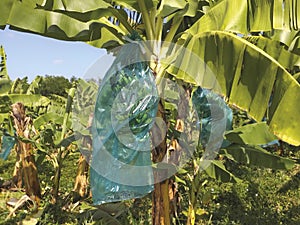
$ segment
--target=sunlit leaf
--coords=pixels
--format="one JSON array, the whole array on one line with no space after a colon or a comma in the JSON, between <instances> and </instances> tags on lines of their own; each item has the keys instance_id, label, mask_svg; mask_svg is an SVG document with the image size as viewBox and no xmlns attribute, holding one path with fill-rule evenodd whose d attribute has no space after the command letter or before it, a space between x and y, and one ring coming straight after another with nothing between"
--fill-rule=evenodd
<instances>
[{"instance_id":1,"label":"sunlit leaf","mask_svg":"<svg viewBox=\"0 0 300 225\"><path fill-rule=\"evenodd\" d=\"M276 136L275 136L271 133L267 124L262 122L263 123L256 123L243 126L235 129L226 133L225 135L226 139L233 143L244 144L257 145L261 145L266 144L275 140L276 140Z\"/></svg>"},{"instance_id":2,"label":"sunlit leaf","mask_svg":"<svg viewBox=\"0 0 300 225\"><path fill-rule=\"evenodd\" d=\"M203 17L202 17L190 28L185 32L194 35L200 32L214 31L216 30L229 31L238 33L247 34L250 32L271 31L273 29L278 29L297 30L300 23L300 16L296 13L299 6L299 1L291 0L287 0L283 2L280 0L275 0L273 5L271 1L260 0L262 1L252 0L245 1L235 0L221 0L214 6L210 8ZM293 7L291 7L292 2L295 3Z\"/></svg>"},{"instance_id":3,"label":"sunlit leaf","mask_svg":"<svg viewBox=\"0 0 300 225\"><path fill-rule=\"evenodd\" d=\"M20 30L26 32L36 33L41 35L63 40L91 41L95 45L98 47L109 47L116 46L123 43L122 37L124 34L122 30L108 21L107 18L103 17L87 22L83 22L62 13L44 10L36 7L36 4L42 5L43 1L42 0L30 1L24 1L2 0L0 4L1 11L5 10L5 13L0 13L0 25L10 25L10 29ZM92 41L98 41L95 43Z\"/></svg>"},{"instance_id":4,"label":"sunlit leaf","mask_svg":"<svg viewBox=\"0 0 300 225\"><path fill-rule=\"evenodd\" d=\"M297 115L300 109L300 88L299 84L292 75L287 72L282 65L264 51L256 46L241 38L231 33L215 31L191 36L185 40L185 45L188 50L184 49L177 51L178 56L174 63L166 70L177 78L204 88L211 89L221 94L227 98L229 103L247 112L253 118L258 121L262 121L263 118L267 117L267 123L274 134L279 138L293 145L300 145L300 133L297 131L300 126Z\"/></svg>"},{"instance_id":5,"label":"sunlit leaf","mask_svg":"<svg viewBox=\"0 0 300 225\"><path fill-rule=\"evenodd\" d=\"M210 177L218 180L222 182L240 182L241 180L234 175L230 172L229 172L221 161L215 160L211 160L210 162L209 160L209 165L205 170L205 171Z\"/></svg>"},{"instance_id":6,"label":"sunlit leaf","mask_svg":"<svg viewBox=\"0 0 300 225\"><path fill-rule=\"evenodd\" d=\"M300 68L300 56L292 53L284 48L284 46L277 41L273 40L260 36L249 36L245 37L245 39L250 42L254 44L258 47L264 51L280 63L283 67L287 69L292 70L296 67Z\"/></svg>"},{"instance_id":7,"label":"sunlit leaf","mask_svg":"<svg viewBox=\"0 0 300 225\"><path fill-rule=\"evenodd\" d=\"M221 150L221 153L227 155L231 158L238 162L252 165L266 168L277 169L292 169L295 164L296 163L292 160L274 155L261 148L257 146L246 146L235 144Z\"/></svg>"},{"instance_id":8,"label":"sunlit leaf","mask_svg":"<svg viewBox=\"0 0 300 225\"><path fill-rule=\"evenodd\" d=\"M63 123L63 116L61 115L59 115L53 112L48 112L50 113L46 113L42 115L41 115L34 120L33 124L35 128L39 128L41 126L49 123L53 123L62 125Z\"/></svg>"}]
</instances>

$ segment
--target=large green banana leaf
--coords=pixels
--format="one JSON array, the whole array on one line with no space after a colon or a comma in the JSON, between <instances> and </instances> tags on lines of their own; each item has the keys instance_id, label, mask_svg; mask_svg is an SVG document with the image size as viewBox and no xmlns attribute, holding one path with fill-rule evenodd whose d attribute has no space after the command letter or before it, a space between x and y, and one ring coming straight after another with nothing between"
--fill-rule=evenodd
<instances>
[{"instance_id":1,"label":"large green banana leaf","mask_svg":"<svg viewBox=\"0 0 300 225\"><path fill-rule=\"evenodd\" d=\"M128 19L126 13L118 8L112 6L118 5L133 10L141 12L138 1L128 0L107 1L101 0L97 1L91 0L84 1L42 0L16 1L12 0L2 0L0 3L0 29L10 24L10 28L24 31L36 33L46 36L64 40L89 41L94 45L108 48L124 42L122 40L125 30L131 30L126 21ZM220 0L217 4L213 5L194 25L188 29L188 32L195 34L200 30L203 32L215 30L223 30L246 34L250 31L270 31L275 28L280 29L289 29L296 30L299 28L300 20L298 13L300 9L300 0L288 0L284 1L278 0L273 1L261 0L247 0L242 1L238 0ZM172 1L166 1L150 0L144 2L148 12L158 7L154 14L150 14L151 18L161 17L165 18L171 14L173 15L188 16L192 17L199 13L203 15L203 12L199 11L199 6L203 5L203 1L197 1L193 0L176 2ZM114 24L107 18L111 16L115 18L120 22ZM121 29L124 25L127 29Z\"/></svg>"},{"instance_id":2,"label":"large green banana leaf","mask_svg":"<svg viewBox=\"0 0 300 225\"><path fill-rule=\"evenodd\" d=\"M248 164L256 166L274 169L291 169L296 164L293 160L281 157L277 155L272 154L259 146L257 145L264 145L276 140L276 137L270 132L269 128L265 122L250 124L235 129L226 133L225 135L226 139L232 143L231 145L221 149L220 153L237 162Z\"/></svg>"},{"instance_id":3,"label":"large green banana leaf","mask_svg":"<svg viewBox=\"0 0 300 225\"><path fill-rule=\"evenodd\" d=\"M41 35L63 40L84 41L96 41L98 47L107 47L107 48L123 43L122 37L124 34L123 30L119 27L109 22L107 18L103 17L92 20L88 22L83 22L64 14L57 12L49 11L37 6L43 4L42 0L19 1L9 0L2 0L0 3L0 28L3 28L9 24L11 29L20 30L22 31L36 33ZM74 3L66 9L74 10L79 9L80 1L79 5ZM99 8L103 7L107 9L107 4L100 0L100 5L98 0ZM83 2L88 7L94 3ZM58 3L52 7L61 7ZM75 1L67 1L69 3ZM51 6L47 5L48 9ZM94 2L93 0L88 2ZM86 9L81 10L85 11Z\"/></svg>"},{"instance_id":4,"label":"large green banana leaf","mask_svg":"<svg viewBox=\"0 0 300 225\"><path fill-rule=\"evenodd\" d=\"M230 131L226 132L225 136L227 140L233 143L248 145L262 145L267 144L277 139L276 138L270 131L269 128L265 122L261 122L259 123L249 124L235 129Z\"/></svg>"},{"instance_id":5,"label":"large green banana leaf","mask_svg":"<svg viewBox=\"0 0 300 225\"><path fill-rule=\"evenodd\" d=\"M274 40L275 40L279 41L283 43L287 46L288 50L299 55L300 55L300 30L294 30L290 31L286 30L275 30L268 36Z\"/></svg>"},{"instance_id":6,"label":"large green banana leaf","mask_svg":"<svg viewBox=\"0 0 300 225\"><path fill-rule=\"evenodd\" d=\"M229 158L237 162L266 168L286 170L287 169L291 169L294 167L295 163L294 161L290 159L277 156L268 152L262 148L257 146L256 146L233 144L225 149L221 149L220 153L225 155Z\"/></svg>"},{"instance_id":7,"label":"large green banana leaf","mask_svg":"<svg viewBox=\"0 0 300 225\"><path fill-rule=\"evenodd\" d=\"M177 58L167 69L168 72L177 78L201 87L211 89L226 97L229 103L247 111L257 122L267 118L267 122L274 134L282 140L294 145L300 145L300 138L298 113L300 110L300 88L299 84L292 75L287 72L276 60L256 46L241 38L231 33L214 31L187 37L184 43L186 48L177 51Z\"/></svg>"},{"instance_id":8,"label":"large green banana leaf","mask_svg":"<svg viewBox=\"0 0 300 225\"><path fill-rule=\"evenodd\" d=\"M93 1L81 1L63 0L48 0L44 1L39 1L41 5L43 5L47 10L66 11L73 12L84 13L100 9L107 9L112 6L111 5L105 1L101 0Z\"/></svg>"},{"instance_id":9,"label":"large green banana leaf","mask_svg":"<svg viewBox=\"0 0 300 225\"><path fill-rule=\"evenodd\" d=\"M36 128L40 128L40 126L48 124L49 122L62 125L63 123L63 119L64 119L63 115L58 114L54 112L48 112L50 113L46 113L36 118L33 122L34 127ZM70 127L72 122L68 121L69 122L68 127Z\"/></svg>"},{"instance_id":10,"label":"large green banana leaf","mask_svg":"<svg viewBox=\"0 0 300 225\"><path fill-rule=\"evenodd\" d=\"M241 182L241 180L229 171L227 170L225 166L221 161L217 160L207 160L209 161L205 161L202 163L209 165L206 167L205 165L205 171L210 177L220 181L223 182L232 182L236 183L237 182Z\"/></svg>"},{"instance_id":11,"label":"large green banana leaf","mask_svg":"<svg viewBox=\"0 0 300 225\"><path fill-rule=\"evenodd\" d=\"M285 49L283 45L278 41L272 40L268 38L260 36L248 36L243 38L247 39L246 40L254 44L258 47L264 51L280 63L282 66L290 71L294 69L296 68L294 67L300 67L300 56L293 53Z\"/></svg>"},{"instance_id":12,"label":"large green banana leaf","mask_svg":"<svg viewBox=\"0 0 300 225\"><path fill-rule=\"evenodd\" d=\"M270 31L274 29L299 30L300 20L299 14L300 10L300 0L284 0L286 1L278 0L271 1L265 0L221 0L214 6L191 27L188 29L188 33L197 34L199 31L204 32L216 30L232 31L237 33L248 34L248 32Z\"/></svg>"},{"instance_id":13,"label":"large green banana leaf","mask_svg":"<svg viewBox=\"0 0 300 225\"><path fill-rule=\"evenodd\" d=\"M2 94L4 95L0 95L0 124L2 123L10 117L11 107L11 105L17 102L22 102L25 106L30 108L37 112L40 108L44 108L48 106L50 103L50 99L44 96L42 96L38 94Z\"/></svg>"},{"instance_id":14,"label":"large green banana leaf","mask_svg":"<svg viewBox=\"0 0 300 225\"><path fill-rule=\"evenodd\" d=\"M0 112L2 113L6 113L10 111L11 109L11 104L18 102L22 102L25 106L30 107L44 107L50 104L50 100L47 97L39 95L38 94L34 95L30 94L31 95L23 94L11 94L7 95L0 95Z\"/></svg>"}]
</instances>

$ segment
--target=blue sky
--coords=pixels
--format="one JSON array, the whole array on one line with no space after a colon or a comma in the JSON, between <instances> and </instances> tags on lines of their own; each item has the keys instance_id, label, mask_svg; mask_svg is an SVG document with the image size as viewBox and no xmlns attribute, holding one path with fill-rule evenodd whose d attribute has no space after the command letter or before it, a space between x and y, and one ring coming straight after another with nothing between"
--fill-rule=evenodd
<instances>
[{"instance_id":1,"label":"blue sky","mask_svg":"<svg viewBox=\"0 0 300 225\"><path fill-rule=\"evenodd\" d=\"M23 78L27 75L30 81L37 75L61 75L71 79L72 76L83 77L85 73L89 70L92 65L102 57L102 58L106 55L104 50L93 47L85 43L79 42L73 42L61 41L36 35L14 31L6 29L7 30L0 30L0 45L4 46L5 51L7 55L7 64L9 76L13 80L19 77Z\"/></svg>"}]
</instances>

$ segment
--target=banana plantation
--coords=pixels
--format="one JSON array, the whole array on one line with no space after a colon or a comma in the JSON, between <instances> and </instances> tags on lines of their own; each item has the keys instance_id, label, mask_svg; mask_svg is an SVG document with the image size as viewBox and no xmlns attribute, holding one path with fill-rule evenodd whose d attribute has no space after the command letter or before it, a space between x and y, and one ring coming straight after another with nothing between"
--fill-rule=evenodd
<instances>
[{"instance_id":1,"label":"banana plantation","mask_svg":"<svg viewBox=\"0 0 300 225\"><path fill-rule=\"evenodd\" d=\"M93 0L79 1L57 0L0 0L0 29L9 29L68 42L82 42L107 51L114 58L111 66L103 72L105 77L74 78L70 81L64 77L36 76L30 83L27 78L10 79L7 63L10 59L0 41L0 224L102 224L106 225L145 224L161 225L232 224L256 224L260 225L279 224L300 224L300 84L300 0L294 0L126 0Z\"/></svg>"}]
</instances>

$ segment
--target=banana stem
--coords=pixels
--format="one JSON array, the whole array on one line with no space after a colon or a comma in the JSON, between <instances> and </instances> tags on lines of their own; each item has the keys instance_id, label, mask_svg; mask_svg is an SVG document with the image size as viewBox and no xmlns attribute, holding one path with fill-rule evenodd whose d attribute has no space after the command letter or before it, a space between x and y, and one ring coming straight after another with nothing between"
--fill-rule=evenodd
<instances>
[{"instance_id":1,"label":"banana stem","mask_svg":"<svg viewBox=\"0 0 300 225\"><path fill-rule=\"evenodd\" d=\"M163 23L163 18L159 16L158 15L156 22L156 30L155 28L156 32L156 40L160 41L162 37Z\"/></svg>"},{"instance_id":2,"label":"banana stem","mask_svg":"<svg viewBox=\"0 0 300 225\"><path fill-rule=\"evenodd\" d=\"M173 20L172 26L170 30L166 36L165 41L166 42L172 42L173 39L183 19L183 17L174 17Z\"/></svg>"},{"instance_id":3,"label":"banana stem","mask_svg":"<svg viewBox=\"0 0 300 225\"><path fill-rule=\"evenodd\" d=\"M154 40L154 36L153 27L151 23L151 21L146 7L145 2L144 0L138 0L138 2L142 15L143 20L145 25L146 34L147 36L147 40Z\"/></svg>"}]
</instances>

